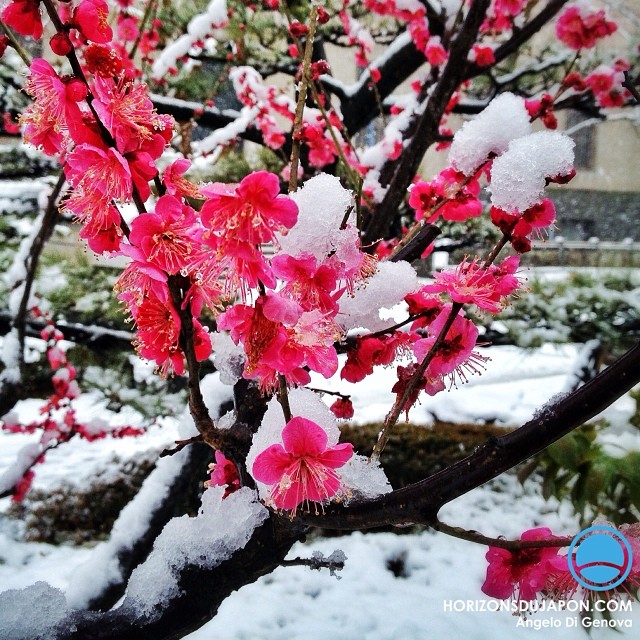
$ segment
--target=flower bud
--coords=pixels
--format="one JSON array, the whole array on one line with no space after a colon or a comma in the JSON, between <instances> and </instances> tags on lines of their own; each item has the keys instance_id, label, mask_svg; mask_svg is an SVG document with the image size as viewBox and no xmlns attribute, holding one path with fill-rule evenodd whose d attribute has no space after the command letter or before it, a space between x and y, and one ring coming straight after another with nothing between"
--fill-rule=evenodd
<instances>
[{"instance_id":1,"label":"flower bud","mask_svg":"<svg viewBox=\"0 0 640 640\"><path fill-rule=\"evenodd\" d=\"M88 92L86 84L78 78L73 77L66 83L65 92L66 98L74 102L78 102L86 98Z\"/></svg>"},{"instance_id":2,"label":"flower bud","mask_svg":"<svg viewBox=\"0 0 640 640\"><path fill-rule=\"evenodd\" d=\"M300 38L308 33L309 29L307 25L303 24L298 21L293 21L290 25L289 30L290 34L295 38Z\"/></svg>"},{"instance_id":3,"label":"flower bud","mask_svg":"<svg viewBox=\"0 0 640 640\"><path fill-rule=\"evenodd\" d=\"M65 56L71 52L72 48L72 44L70 40L68 35L64 32L57 32L50 40L50 45L51 49L56 55L61 56Z\"/></svg>"}]
</instances>

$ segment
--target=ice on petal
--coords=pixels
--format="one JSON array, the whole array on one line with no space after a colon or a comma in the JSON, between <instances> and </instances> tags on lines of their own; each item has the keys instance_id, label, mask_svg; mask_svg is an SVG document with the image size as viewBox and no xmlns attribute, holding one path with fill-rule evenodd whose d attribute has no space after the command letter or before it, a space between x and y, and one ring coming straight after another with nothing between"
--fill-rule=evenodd
<instances>
[{"instance_id":1,"label":"ice on petal","mask_svg":"<svg viewBox=\"0 0 640 640\"><path fill-rule=\"evenodd\" d=\"M452 167L466 175L472 175L488 158L491 153L499 155L505 152L512 140L529 134L531 130L530 118L523 98L507 92L502 94L495 99L474 119L465 123L455 135L449 153L449 161Z\"/></svg>"},{"instance_id":2,"label":"ice on petal","mask_svg":"<svg viewBox=\"0 0 640 640\"><path fill-rule=\"evenodd\" d=\"M509 212L522 212L541 201L546 184L546 179L569 174L573 168L575 142L565 135L554 131L540 131L512 141L504 154L494 160L491 172L491 201L494 206Z\"/></svg>"},{"instance_id":3,"label":"ice on petal","mask_svg":"<svg viewBox=\"0 0 640 640\"><path fill-rule=\"evenodd\" d=\"M394 323L380 317L380 309L390 309L402 301L405 296L418 288L418 278L414 269L408 262L381 262L373 276L364 282L355 292L353 296L342 296L339 302L339 313L336 317L336 321L346 330L362 327L374 331L382 329Z\"/></svg>"}]
</instances>

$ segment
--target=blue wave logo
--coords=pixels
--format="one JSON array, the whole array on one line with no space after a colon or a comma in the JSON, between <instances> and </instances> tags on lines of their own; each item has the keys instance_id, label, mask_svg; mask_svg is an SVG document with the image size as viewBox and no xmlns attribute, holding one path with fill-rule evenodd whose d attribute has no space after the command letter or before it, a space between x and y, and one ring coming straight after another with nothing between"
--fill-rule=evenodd
<instances>
[{"instance_id":1,"label":"blue wave logo","mask_svg":"<svg viewBox=\"0 0 640 640\"><path fill-rule=\"evenodd\" d=\"M583 530L575 536L569 548L568 555L568 566L573 577L582 587L594 591L605 591L614 589L626 579L631 571L633 559L631 546L624 536L618 531L610 527L597 525Z\"/></svg>"}]
</instances>

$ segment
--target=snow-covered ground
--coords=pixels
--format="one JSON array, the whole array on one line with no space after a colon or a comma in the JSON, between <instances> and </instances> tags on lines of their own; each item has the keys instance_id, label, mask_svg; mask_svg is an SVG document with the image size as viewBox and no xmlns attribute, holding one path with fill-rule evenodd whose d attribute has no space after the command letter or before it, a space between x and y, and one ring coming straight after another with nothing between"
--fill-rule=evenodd
<instances>
[{"instance_id":1,"label":"snow-covered ground","mask_svg":"<svg viewBox=\"0 0 640 640\"><path fill-rule=\"evenodd\" d=\"M298 543L289 557L309 557L316 549L328 555L337 548L344 551L348 559L339 581L324 570L320 572L301 567L284 567L228 597L214 620L188 637L192 640L222 640L363 639L372 640L449 638L471 640L508 637L516 639L535 638L542 632L548 640L586 638L583 627L566 626L577 620L575 612L547 612L535 614L528 624L544 623L558 625L537 630L509 612L468 611L469 607L482 608L487 602L480 590L486 568L486 548L439 534L426 532L398 535L390 533L358 534ZM493 347L485 351L492 358L484 375L472 377L466 385L423 401L411 414L412 421L428 424L434 417L451 421L493 420L506 425L517 425L529 419L535 410L563 389L578 354L576 346L547 346L531 352L511 347ZM523 530L536 526L548 526L557 534L576 532L579 528L568 506L544 501L534 485L523 488L509 475L452 502L439 514L445 522L494 535L517 537ZM1 516L9 501L0 501L0 590L21 588L43 579L64 590L69 584L76 569L90 557L93 549L22 542L20 524ZM50 453L45 464L38 468L35 486L45 488L66 479L82 482L114 455L131 456L144 449L165 447L178 437L177 420L168 419L138 439L71 442ZM392 401L389 380L392 370L380 369L363 384L354 385L322 380L322 387L353 394L357 422L381 419ZM0 473L8 466L18 449L35 436L0 435ZM622 433L635 404L626 396L605 412L617 434ZM593 629L592 638L634 637L634 629L623 629L623 637L608 629ZM640 605L634 611L614 614L615 619L629 619L637 629L640 624ZM87 402L79 407L79 415L90 418L94 412L105 415L105 409ZM36 405L31 400L15 408L26 418L32 416ZM640 437L628 431L624 441L640 450ZM397 578L387 565L391 561L404 566L403 575Z\"/></svg>"}]
</instances>

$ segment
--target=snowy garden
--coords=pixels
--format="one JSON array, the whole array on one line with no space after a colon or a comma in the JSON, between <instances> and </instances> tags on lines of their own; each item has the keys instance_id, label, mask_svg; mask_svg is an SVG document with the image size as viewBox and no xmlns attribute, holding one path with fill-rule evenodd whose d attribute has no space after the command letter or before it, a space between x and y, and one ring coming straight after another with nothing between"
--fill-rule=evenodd
<instances>
[{"instance_id":1,"label":"snowy garden","mask_svg":"<svg viewBox=\"0 0 640 640\"><path fill-rule=\"evenodd\" d=\"M534 638L633 637L640 615L635 599L640 585L640 277L633 258L638 236L615 241L600 266L546 265L539 256L548 238L565 246L553 193L584 187L585 129L623 126L619 145L628 145L639 123L638 12L587 0L359 0L312 2L189 0L166 6L147 0L9 0L0 13L0 106L4 114L0 162L0 635L3 640L130 638L253 639ZM624 576L603 584L581 578L573 536L595 524L626 540Z\"/></svg>"}]
</instances>

